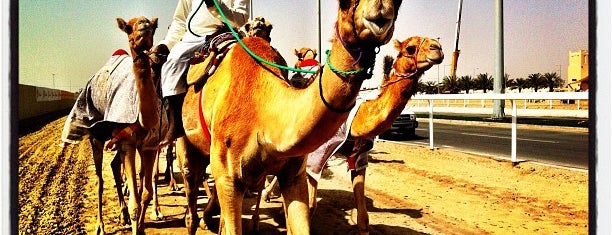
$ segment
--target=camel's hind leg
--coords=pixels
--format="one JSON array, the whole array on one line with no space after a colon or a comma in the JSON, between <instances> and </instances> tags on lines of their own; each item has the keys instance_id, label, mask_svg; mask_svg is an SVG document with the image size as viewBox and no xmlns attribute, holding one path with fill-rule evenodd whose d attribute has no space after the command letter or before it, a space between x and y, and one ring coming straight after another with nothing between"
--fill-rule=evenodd
<instances>
[{"instance_id":1,"label":"camel's hind leg","mask_svg":"<svg viewBox=\"0 0 612 235\"><path fill-rule=\"evenodd\" d=\"M122 225L126 225L130 223L128 209L126 205L122 188L123 181L121 172L123 159L119 151L117 151L114 158L111 162L111 167L113 174L114 179L120 206L120 214L119 218Z\"/></svg>"},{"instance_id":2,"label":"camel's hind leg","mask_svg":"<svg viewBox=\"0 0 612 235\"><path fill-rule=\"evenodd\" d=\"M103 155L103 141L98 140L94 138L89 139L92 149L92 153L96 170L96 174L98 181L98 202L97 221L95 229L96 234L105 234L104 228L104 224L102 214L102 209L103 203L102 205L103 185L102 171Z\"/></svg>"},{"instance_id":3,"label":"camel's hind leg","mask_svg":"<svg viewBox=\"0 0 612 235\"><path fill-rule=\"evenodd\" d=\"M136 234L138 233L140 205L140 195L138 194L136 170L135 157L136 153L136 149L135 144L136 140L134 136L129 136L121 142L121 146L119 150L124 157L124 169L127 176L127 183L129 191L129 197L128 208L130 216L132 230L132 234Z\"/></svg>"},{"instance_id":4,"label":"camel's hind leg","mask_svg":"<svg viewBox=\"0 0 612 235\"><path fill-rule=\"evenodd\" d=\"M176 181L174 177L174 173L173 162L175 157L173 153L173 149L175 144L174 142L169 144L168 145L166 151L166 160L167 166L166 164L165 180L168 181L168 187L169 185L171 191L176 191L178 190L178 186L176 185Z\"/></svg>"},{"instance_id":5,"label":"camel's hind leg","mask_svg":"<svg viewBox=\"0 0 612 235\"><path fill-rule=\"evenodd\" d=\"M278 180L281 189L281 193L283 197L287 228L287 234L310 234L309 219L308 197L307 174L305 170L305 157L296 157L290 159L285 168L278 176Z\"/></svg>"},{"instance_id":6,"label":"camel's hind leg","mask_svg":"<svg viewBox=\"0 0 612 235\"><path fill-rule=\"evenodd\" d=\"M198 150L197 150L186 141L184 137L182 137L177 139L176 146L177 157L181 166L181 170L184 180L184 189L188 202L188 207L186 212L185 221L187 229L189 234L195 234L197 230L198 226L197 199L199 187L202 183L203 175L205 173L205 169L209 162L209 158L200 154Z\"/></svg>"}]
</instances>

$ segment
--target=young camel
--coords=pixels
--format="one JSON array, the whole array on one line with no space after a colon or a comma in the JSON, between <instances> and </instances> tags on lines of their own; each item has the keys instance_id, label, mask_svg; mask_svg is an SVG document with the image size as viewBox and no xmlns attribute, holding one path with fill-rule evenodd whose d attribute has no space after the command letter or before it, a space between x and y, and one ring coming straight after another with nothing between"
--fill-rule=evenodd
<instances>
[{"instance_id":1,"label":"young camel","mask_svg":"<svg viewBox=\"0 0 612 235\"><path fill-rule=\"evenodd\" d=\"M161 102L157 88L159 80L159 71L155 71L165 60L156 54L150 56L145 52L150 49L153 44L153 36L157 26L157 18L148 19L142 16L131 19L127 22L121 18L117 18L117 26L127 34L133 62L125 59L121 56L114 56L107 65L113 62L113 67L105 67L97 74L91 78L86 87L79 97L66 121L62 135L62 140L66 143L76 143L88 135L91 146L98 179L98 210L96 230L96 234L104 234L104 223L102 219L102 195L103 189L102 170L103 148L117 150L117 154L123 163L129 191L129 202L127 207L133 235L144 231L144 214L151 200L151 182L152 162L155 157L158 137L164 135L158 131L166 128L160 127L160 116L159 111ZM115 159L112 165L121 206L125 206L121 192L120 162ZM137 190L135 158L136 149L141 157L142 183L142 190ZM118 75L110 76L111 72L122 73ZM122 207L122 215L127 210ZM105 148L104 142L110 139ZM157 52L161 55L168 52ZM150 59L154 62L152 67Z\"/></svg>"},{"instance_id":2,"label":"young camel","mask_svg":"<svg viewBox=\"0 0 612 235\"><path fill-rule=\"evenodd\" d=\"M348 140L341 148L341 154L346 155L349 163L357 164L357 162L362 162L361 167L351 170L351 178L357 211L357 223L360 234L368 234L368 216L365 201L364 189L367 160L367 153L373 146L372 139L390 128L395 119L399 116L409 100L417 91L418 81L422 74L436 64L440 64L444 58L441 46L435 39L416 37L411 37L401 42L394 40L394 46L399 52L390 75L385 75L380 88L380 95L375 99L365 101L360 105L350 126ZM308 184L309 188L309 202L312 214L316 207L316 191L319 177L309 170ZM309 169L311 169L310 164L311 157L309 154Z\"/></svg>"},{"instance_id":3,"label":"young camel","mask_svg":"<svg viewBox=\"0 0 612 235\"><path fill-rule=\"evenodd\" d=\"M243 195L246 189L261 190L266 175L277 175L283 195L288 234L309 234L308 207L308 191L305 168L305 154L312 152L321 144L332 136L346 118L355 101L362 81L372 76L368 73L374 63L376 48L388 42L392 36L400 0L340 0L336 26L336 36L332 41L331 53L328 57L328 64L313 82L319 85L297 90L285 81L281 70L256 61L240 46L233 47L203 88L191 86L186 94L182 115L186 136L177 140L177 154L184 156L183 170L189 207L185 222L191 235L197 230L196 196L206 165L210 162L221 209L220 233L242 234L241 216ZM263 38L249 37L243 41L254 53L269 61L283 61L282 57Z\"/></svg>"},{"instance_id":4,"label":"young camel","mask_svg":"<svg viewBox=\"0 0 612 235\"><path fill-rule=\"evenodd\" d=\"M392 64L393 72L385 75L381 85L380 95L375 99L366 101L354 108L356 112L350 126L347 143L336 143L336 150L326 155L320 155L321 151L317 151L308 155L308 164L309 205L312 218L316 205L316 191L322 168L330 157L336 151L347 157L347 161L352 164L351 175L356 206L358 214L357 219L360 234L368 234L368 217L365 203L364 184L367 161L367 153L373 146L372 139L387 130L399 115L410 98L415 93L419 77L434 65L442 62L443 56L441 45L436 40L418 37L411 37L401 42L394 39L394 47L399 51L396 61L385 61L385 67ZM259 218L259 202L258 200L253 218L254 227L257 227ZM262 191L261 196L266 199L274 184L272 183ZM355 169L355 162L366 162L356 166L361 169Z\"/></svg>"}]
</instances>

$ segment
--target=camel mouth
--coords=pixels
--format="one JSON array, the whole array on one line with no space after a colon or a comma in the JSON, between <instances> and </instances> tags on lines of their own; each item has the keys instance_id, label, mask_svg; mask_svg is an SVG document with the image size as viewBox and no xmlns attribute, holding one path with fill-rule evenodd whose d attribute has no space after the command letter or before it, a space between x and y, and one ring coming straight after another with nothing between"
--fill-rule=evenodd
<instances>
[{"instance_id":1,"label":"camel mouth","mask_svg":"<svg viewBox=\"0 0 612 235\"><path fill-rule=\"evenodd\" d=\"M363 21L364 26L377 36L384 35L387 33L392 26L393 22L392 19L388 19L381 17L379 17L375 19L368 19L364 16Z\"/></svg>"}]
</instances>

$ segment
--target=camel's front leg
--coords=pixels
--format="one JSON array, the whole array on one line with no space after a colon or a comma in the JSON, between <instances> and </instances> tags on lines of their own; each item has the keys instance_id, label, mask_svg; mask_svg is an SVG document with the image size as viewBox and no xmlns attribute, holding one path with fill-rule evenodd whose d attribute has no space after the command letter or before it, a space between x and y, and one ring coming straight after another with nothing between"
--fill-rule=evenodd
<instances>
[{"instance_id":1,"label":"camel's front leg","mask_svg":"<svg viewBox=\"0 0 612 235\"><path fill-rule=\"evenodd\" d=\"M141 202L139 216L138 231L143 233L144 229L144 224L146 215L146 211L150 203L153 198L154 191L152 183L153 171L154 166L156 166L155 162L157 155L157 150L142 150L138 149L141 157L141 169L142 173L141 180L141 184L143 189L141 193ZM153 209L154 211L159 209L159 205L155 205Z\"/></svg>"},{"instance_id":2,"label":"camel's front leg","mask_svg":"<svg viewBox=\"0 0 612 235\"><path fill-rule=\"evenodd\" d=\"M152 220L157 221L162 220L164 216L163 215L160 208L158 198L158 180L159 168L158 168L160 156L161 151L155 151L155 158L152 164L152 172L151 176L152 188L152 207L153 207L149 218ZM143 194L143 198L144 200L144 196ZM145 181L140 181L143 182ZM140 214L143 215L145 214Z\"/></svg>"},{"instance_id":3,"label":"camel's front leg","mask_svg":"<svg viewBox=\"0 0 612 235\"><path fill-rule=\"evenodd\" d=\"M318 181L313 177L309 175L307 175L308 197L309 217L311 221L313 217L317 206L317 195Z\"/></svg>"},{"instance_id":4,"label":"camel's front leg","mask_svg":"<svg viewBox=\"0 0 612 235\"><path fill-rule=\"evenodd\" d=\"M285 211L288 234L310 234L309 219L308 196L307 174L305 170L305 157L296 157L291 159L290 159L285 168L278 177L282 195L284 199L284 207Z\"/></svg>"},{"instance_id":5,"label":"camel's front leg","mask_svg":"<svg viewBox=\"0 0 612 235\"><path fill-rule=\"evenodd\" d=\"M366 168L356 171L352 169L351 176L353 189L355 202L357 211L357 226L359 230L359 235L365 235L369 234L369 219L367 210L366 206L365 193L364 194L365 188L365 178Z\"/></svg>"},{"instance_id":6,"label":"camel's front leg","mask_svg":"<svg viewBox=\"0 0 612 235\"><path fill-rule=\"evenodd\" d=\"M241 171L239 162L241 158L237 157L233 157L226 153L227 149L223 149L220 154L211 154L211 166L212 174L215 180L215 184L217 195L221 209L221 217L219 229L219 234L227 234L238 235L242 234L242 221L241 219L243 198L245 190L244 186L240 184L238 175Z\"/></svg>"},{"instance_id":7,"label":"camel's front leg","mask_svg":"<svg viewBox=\"0 0 612 235\"><path fill-rule=\"evenodd\" d=\"M104 228L104 224L102 214L102 208L103 204L102 200L103 188L102 165L103 161L103 142L93 138L89 138L92 149L92 153L94 161L96 171L96 175L98 180L98 205L96 229L96 234L105 234Z\"/></svg>"},{"instance_id":8,"label":"camel's front leg","mask_svg":"<svg viewBox=\"0 0 612 235\"><path fill-rule=\"evenodd\" d=\"M135 163L135 157L136 151L135 144L136 140L134 136L131 136L121 141L121 149L119 150L124 157L124 169L127 176L127 183L129 191L129 197L128 208L130 216L132 231L133 235L138 233L138 223L140 208L140 195L138 194L137 183L137 179Z\"/></svg>"}]
</instances>

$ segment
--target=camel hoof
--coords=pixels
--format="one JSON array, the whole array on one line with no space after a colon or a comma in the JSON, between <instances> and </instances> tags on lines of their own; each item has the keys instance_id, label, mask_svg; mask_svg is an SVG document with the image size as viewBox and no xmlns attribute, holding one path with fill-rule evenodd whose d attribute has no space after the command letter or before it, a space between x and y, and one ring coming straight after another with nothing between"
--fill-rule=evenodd
<instances>
[{"instance_id":1,"label":"camel hoof","mask_svg":"<svg viewBox=\"0 0 612 235\"><path fill-rule=\"evenodd\" d=\"M164 219L164 216L159 210L158 208L157 210L155 210L151 213L149 218L153 221L160 221Z\"/></svg>"},{"instance_id":2,"label":"camel hoof","mask_svg":"<svg viewBox=\"0 0 612 235\"><path fill-rule=\"evenodd\" d=\"M204 218L201 218L199 222L199 228L203 230L207 230L208 228L207 224Z\"/></svg>"},{"instance_id":3,"label":"camel hoof","mask_svg":"<svg viewBox=\"0 0 612 235\"><path fill-rule=\"evenodd\" d=\"M99 235L103 235L105 234L104 229L104 225L100 223L99 222L96 226L96 234Z\"/></svg>"}]
</instances>

